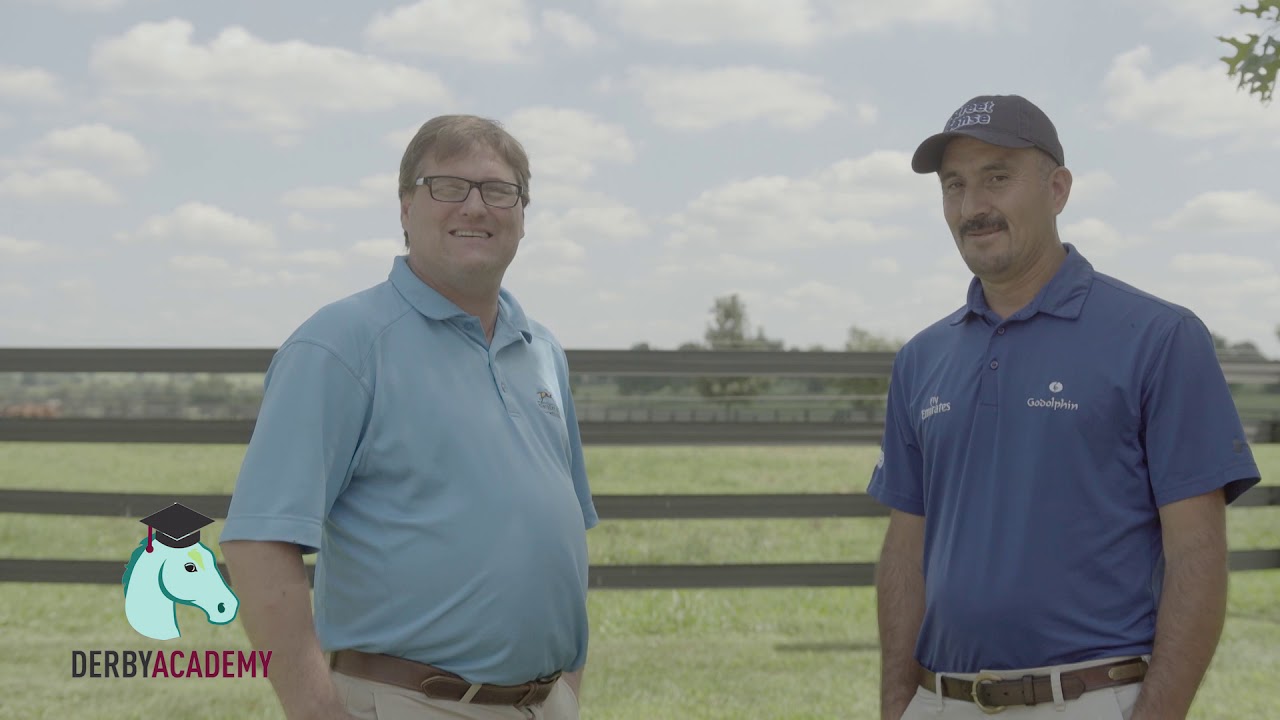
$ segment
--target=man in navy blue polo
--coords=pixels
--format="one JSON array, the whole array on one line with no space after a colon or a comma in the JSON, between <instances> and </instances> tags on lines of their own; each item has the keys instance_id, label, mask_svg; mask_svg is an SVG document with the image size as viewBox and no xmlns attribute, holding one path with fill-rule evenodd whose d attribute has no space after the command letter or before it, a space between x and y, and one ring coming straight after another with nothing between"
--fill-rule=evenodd
<instances>
[{"instance_id":1,"label":"man in navy blue polo","mask_svg":"<svg viewBox=\"0 0 1280 720\"><path fill-rule=\"evenodd\" d=\"M586 530L598 522L588 486L564 351L547 329L527 316L501 282L524 234L524 209L529 200L529 160L519 142L493 121L471 116L441 116L424 124L405 150L399 175L400 219L409 253L394 259L387 281L318 310L279 348L268 371L262 408L239 475L221 541L240 603L242 621L253 645L276 653L270 678L287 717L314 720L441 718L577 720L577 697L588 646ZM301 555L317 552L314 619Z\"/></svg>"},{"instance_id":2,"label":"man in navy blue polo","mask_svg":"<svg viewBox=\"0 0 1280 720\"><path fill-rule=\"evenodd\" d=\"M942 131L921 143L911 163L917 173L938 173L946 222L973 278L965 306L916 335L897 355L892 372L882 453L867 491L892 510L877 574L883 718L979 717L1004 710L1007 718L1184 718L1217 644L1225 614L1227 575L1225 507L1260 478L1207 330L1193 313L1096 271L1076 247L1059 239L1055 220L1068 201L1072 181L1054 125L1039 108L1019 96L980 96L955 111Z\"/></svg>"}]
</instances>

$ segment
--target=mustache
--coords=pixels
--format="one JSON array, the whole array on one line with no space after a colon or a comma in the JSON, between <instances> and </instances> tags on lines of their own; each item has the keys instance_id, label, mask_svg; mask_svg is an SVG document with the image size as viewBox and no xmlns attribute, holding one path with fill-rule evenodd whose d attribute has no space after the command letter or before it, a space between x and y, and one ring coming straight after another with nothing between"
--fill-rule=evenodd
<instances>
[{"instance_id":1,"label":"mustache","mask_svg":"<svg viewBox=\"0 0 1280 720\"><path fill-rule=\"evenodd\" d=\"M991 230L995 231L1008 229L1007 223L1003 218L986 216L981 216L962 223L959 229L961 235L966 235L970 233Z\"/></svg>"}]
</instances>

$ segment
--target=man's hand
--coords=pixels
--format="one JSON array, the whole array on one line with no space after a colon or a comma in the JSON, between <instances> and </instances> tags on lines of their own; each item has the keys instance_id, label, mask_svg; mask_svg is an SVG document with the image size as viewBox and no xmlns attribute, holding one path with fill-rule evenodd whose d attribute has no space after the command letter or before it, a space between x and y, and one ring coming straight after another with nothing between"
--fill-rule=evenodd
<instances>
[{"instance_id":1,"label":"man's hand","mask_svg":"<svg viewBox=\"0 0 1280 720\"><path fill-rule=\"evenodd\" d=\"M919 633L924 611L923 551L925 517L893 510L879 562L876 568L877 612L881 651L881 720L900 720L915 694L920 668L914 657L914 649Z\"/></svg>"}]
</instances>

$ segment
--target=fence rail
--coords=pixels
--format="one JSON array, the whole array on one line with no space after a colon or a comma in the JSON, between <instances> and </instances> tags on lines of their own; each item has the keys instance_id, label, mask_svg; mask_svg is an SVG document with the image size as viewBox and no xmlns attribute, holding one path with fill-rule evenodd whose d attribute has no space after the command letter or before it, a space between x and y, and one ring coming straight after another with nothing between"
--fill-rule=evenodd
<instances>
[{"instance_id":1,"label":"fence rail","mask_svg":"<svg viewBox=\"0 0 1280 720\"><path fill-rule=\"evenodd\" d=\"M571 350L566 352L574 375L838 377L885 377L890 371L894 353L726 351L706 352ZM580 424L584 443L634 445L879 443L882 421L865 418L845 421L740 421L736 422L630 421L585 421ZM873 583L873 563L789 563L781 564L661 565L592 565L588 583L595 589L628 589L863 586ZM885 516L888 511L865 494L595 496L596 507L603 519L860 518ZM110 372L263 373L275 349L80 349L0 348L0 372ZM247 444L255 420L182 420L147 418L0 418L0 441ZM228 495L178 495L0 490L0 513L139 517L175 501L216 518L226 517ZM0 582L119 583L124 561L101 561L0 558ZM1224 375L1231 384L1280 384L1280 362L1258 362L1221 358ZM1231 551L1230 566L1233 571L1280 568L1280 549ZM1280 505L1280 487L1256 487L1235 502L1233 508ZM1274 415L1255 419L1260 439L1280 440L1280 419Z\"/></svg>"},{"instance_id":2,"label":"fence rail","mask_svg":"<svg viewBox=\"0 0 1280 720\"><path fill-rule=\"evenodd\" d=\"M576 374L670 376L869 377L884 377L890 374L894 352L676 351L589 350L566 350L571 371ZM276 349L270 348L0 348L0 372L172 372L195 373L264 373ZM1229 384L1280 384L1280 361L1252 361L1223 356L1219 359Z\"/></svg>"},{"instance_id":3,"label":"fence rail","mask_svg":"<svg viewBox=\"0 0 1280 720\"><path fill-rule=\"evenodd\" d=\"M708 519L866 518L887 516L888 510L866 494L720 494L659 496L601 495L594 498L598 513L603 520ZM772 564L662 565L592 565L589 574L589 587L596 589L657 589L783 587L847 587L871 585L874 581L874 563L780 563ZM7 513L140 518L167 504L178 502L214 518L226 518L231 496L218 494L178 495L150 493L109 493L0 489L0 510ZM13 558L0 558L0 582L79 583L107 584L120 582L124 561L98 561ZM1230 570L1239 571L1280 568L1280 549L1236 550L1229 554ZM1280 506L1280 487L1255 487L1234 502L1232 508Z\"/></svg>"}]
</instances>

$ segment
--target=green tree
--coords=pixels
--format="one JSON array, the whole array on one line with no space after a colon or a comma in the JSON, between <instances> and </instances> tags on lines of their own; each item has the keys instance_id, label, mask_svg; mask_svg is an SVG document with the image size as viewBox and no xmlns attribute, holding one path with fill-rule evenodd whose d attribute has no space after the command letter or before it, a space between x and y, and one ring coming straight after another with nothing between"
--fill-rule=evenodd
<instances>
[{"instance_id":1,"label":"green tree","mask_svg":"<svg viewBox=\"0 0 1280 720\"><path fill-rule=\"evenodd\" d=\"M1255 0L1254 8L1243 5L1236 7L1236 13L1253 15L1260 20L1266 20L1270 23L1269 34L1264 38L1258 34L1250 33L1245 41L1219 36L1219 40L1232 46L1235 51L1234 55L1221 58L1228 67L1228 77L1238 78L1238 87L1243 88L1251 95L1257 95L1262 102L1269 103L1272 97L1276 75L1280 70L1280 43L1276 36L1280 23L1280 0Z\"/></svg>"},{"instance_id":2,"label":"green tree","mask_svg":"<svg viewBox=\"0 0 1280 720\"><path fill-rule=\"evenodd\" d=\"M752 335L745 305L737 294L716 298L711 309L712 321L704 333L705 346L711 350L759 350L782 351L784 342L769 339L761 327ZM704 376L696 379L695 386L703 397L722 399L728 405L759 394L770 386L769 378L745 377Z\"/></svg>"},{"instance_id":3,"label":"green tree","mask_svg":"<svg viewBox=\"0 0 1280 720\"><path fill-rule=\"evenodd\" d=\"M854 405L866 409L874 409L883 407L889 381L887 377L878 377L862 378L842 378L832 381L832 386L836 388L843 394L872 396L877 399L860 399L854 401ZM851 326L848 331L844 350L852 352L895 352L903 345L901 341L876 335L856 326Z\"/></svg>"},{"instance_id":4,"label":"green tree","mask_svg":"<svg viewBox=\"0 0 1280 720\"><path fill-rule=\"evenodd\" d=\"M625 396L646 395L659 392L668 386L668 378L657 376L633 375L622 375L617 377L617 385L619 394ZM633 352L645 352L653 350L647 342L640 342L631 346L629 350Z\"/></svg>"}]
</instances>

